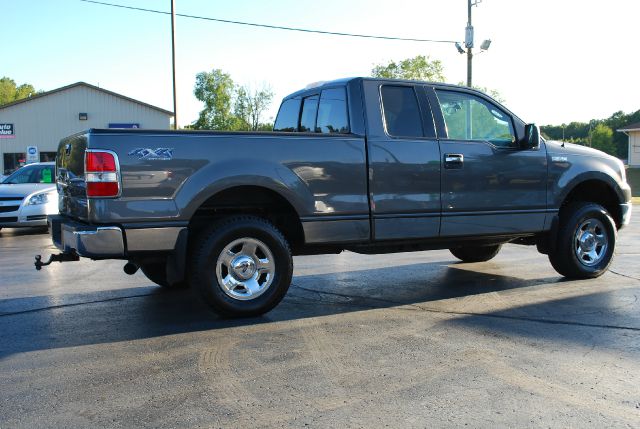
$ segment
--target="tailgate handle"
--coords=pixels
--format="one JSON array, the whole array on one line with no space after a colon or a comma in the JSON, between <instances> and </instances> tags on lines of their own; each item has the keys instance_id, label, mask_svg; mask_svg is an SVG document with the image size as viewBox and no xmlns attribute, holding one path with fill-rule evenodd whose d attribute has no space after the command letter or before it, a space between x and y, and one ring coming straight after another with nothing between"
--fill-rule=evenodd
<instances>
[{"instance_id":1,"label":"tailgate handle","mask_svg":"<svg viewBox=\"0 0 640 429\"><path fill-rule=\"evenodd\" d=\"M464 158L463 154L445 154L444 160L445 168L455 169L456 168L462 168L463 166Z\"/></svg>"}]
</instances>

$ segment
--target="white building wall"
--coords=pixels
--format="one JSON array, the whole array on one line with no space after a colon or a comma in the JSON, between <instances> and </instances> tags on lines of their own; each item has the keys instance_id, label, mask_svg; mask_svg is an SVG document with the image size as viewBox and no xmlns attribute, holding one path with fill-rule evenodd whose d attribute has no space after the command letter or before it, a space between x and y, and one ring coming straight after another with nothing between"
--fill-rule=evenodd
<instances>
[{"instance_id":1,"label":"white building wall","mask_svg":"<svg viewBox=\"0 0 640 429\"><path fill-rule=\"evenodd\" d=\"M108 128L109 123L139 123L141 128L152 129L168 129L170 125L170 115L149 107L85 86L81 85L1 109L0 110L0 123L14 123L15 138L0 138L0 175L4 170L4 153L16 153L26 152L27 146L37 146L40 152L55 152L60 139L90 128ZM79 120L79 113L87 113L89 120Z\"/></svg>"},{"instance_id":2,"label":"white building wall","mask_svg":"<svg viewBox=\"0 0 640 429\"><path fill-rule=\"evenodd\" d=\"M628 162L629 166L640 167L640 131L628 131L629 139L629 147Z\"/></svg>"}]
</instances>

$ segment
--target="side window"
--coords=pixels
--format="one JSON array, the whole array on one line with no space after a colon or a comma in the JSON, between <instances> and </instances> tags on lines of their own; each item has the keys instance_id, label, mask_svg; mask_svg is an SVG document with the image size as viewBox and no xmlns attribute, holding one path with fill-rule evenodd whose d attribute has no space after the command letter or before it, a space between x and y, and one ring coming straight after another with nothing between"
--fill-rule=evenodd
<instances>
[{"instance_id":1,"label":"side window","mask_svg":"<svg viewBox=\"0 0 640 429\"><path fill-rule=\"evenodd\" d=\"M281 104L274 127L274 131L293 132L297 131L297 128L300 110L300 106L301 102L300 99L288 99Z\"/></svg>"},{"instance_id":2,"label":"side window","mask_svg":"<svg viewBox=\"0 0 640 429\"><path fill-rule=\"evenodd\" d=\"M325 133L349 133L349 124L347 112L347 106L346 93L344 88L335 88L322 91L319 103L317 119L316 132Z\"/></svg>"},{"instance_id":3,"label":"side window","mask_svg":"<svg viewBox=\"0 0 640 429\"><path fill-rule=\"evenodd\" d=\"M319 97L315 95L303 99L302 111L300 119L300 123L299 132L315 132L315 126L318 107L318 103Z\"/></svg>"},{"instance_id":4,"label":"side window","mask_svg":"<svg viewBox=\"0 0 640 429\"><path fill-rule=\"evenodd\" d=\"M412 87L404 86L393 86L385 85L381 87L381 94L383 113L386 130L390 136L403 137L424 137L420 112L415 92Z\"/></svg>"},{"instance_id":5,"label":"side window","mask_svg":"<svg viewBox=\"0 0 640 429\"><path fill-rule=\"evenodd\" d=\"M471 94L441 90L436 90L447 129L448 139L465 140L484 140L492 143L497 146L508 147L513 146L516 140L512 121L510 117L493 104Z\"/></svg>"}]
</instances>

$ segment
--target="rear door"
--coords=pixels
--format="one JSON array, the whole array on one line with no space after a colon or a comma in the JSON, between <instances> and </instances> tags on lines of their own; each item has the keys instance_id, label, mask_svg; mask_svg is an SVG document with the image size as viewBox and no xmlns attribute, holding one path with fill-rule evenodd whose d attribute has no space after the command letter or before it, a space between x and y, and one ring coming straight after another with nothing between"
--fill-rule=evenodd
<instances>
[{"instance_id":1,"label":"rear door","mask_svg":"<svg viewBox=\"0 0 640 429\"><path fill-rule=\"evenodd\" d=\"M438 237L440 224L440 153L430 106L423 86L407 83L384 83L377 81L364 81L368 131L369 189L375 240L385 240Z\"/></svg>"},{"instance_id":2,"label":"rear door","mask_svg":"<svg viewBox=\"0 0 640 429\"><path fill-rule=\"evenodd\" d=\"M443 166L441 171L442 191L442 213L441 236L494 235L528 232L542 231L546 210L546 192L547 160L544 148L525 150L520 149L517 142L522 136L517 133L515 118L500 106L474 92L447 88L437 88L430 93L430 99L437 103L436 118L443 126L444 132L440 142Z\"/></svg>"}]
</instances>

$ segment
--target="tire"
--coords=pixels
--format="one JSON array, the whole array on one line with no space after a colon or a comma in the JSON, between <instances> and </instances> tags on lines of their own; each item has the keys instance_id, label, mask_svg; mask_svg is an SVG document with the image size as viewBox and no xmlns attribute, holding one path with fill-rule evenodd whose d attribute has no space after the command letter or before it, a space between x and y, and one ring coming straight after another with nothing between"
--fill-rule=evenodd
<instances>
[{"instance_id":1,"label":"tire","mask_svg":"<svg viewBox=\"0 0 640 429\"><path fill-rule=\"evenodd\" d=\"M166 263L160 262L155 262L157 263L152 263L141 265L140 269L147 278L153 282L164 288L171 289L180 289L188 287L188 282L181 282L174 284L169 284L167 280Z\"/></svg>"},{"instance_id":2,"label":"tire","mask_svg":"<svg viewBox=\"0 0 640 429\"><path fill-rule=\"evenodd\" d=\"M190 269L190 284L216 313L228 317L249 317L261 315L273 309L284 297L291 283L293 268L291 252L287 241L277 228L264 219L252 216L236 216L223 219L205 230L195 244Z\"/></svg>"},{"instance_id":3,"label":"tire","mask_svg":"<svg viewBox=\"0 0 640 429\"><path fill-rule=\"evenodd\" d=\"M464 262L485 262L495 257L499 252L503 244L496 244L498 245L472 246L473 245L451 248L449 250L454 256Z\"/></svg>"},{"instance_id":4,"label":"tire","mask_svg":"<svg viewBox=\"0 0 640 429\"><path fill-rule=\"evenodd\" d=\"M569 205L562 209L555 249L551 249L548 256L553 267L560 274L568 278L577 279L583 279L599 277L608 269L614 254L617 232L614 222L609 213L601 205L585 202L577 202Z\"/></svg>"}]
</instances>

